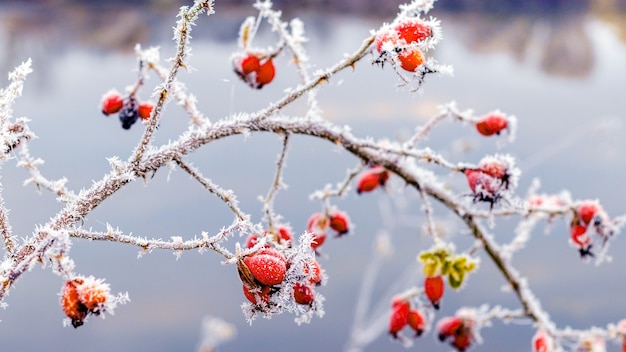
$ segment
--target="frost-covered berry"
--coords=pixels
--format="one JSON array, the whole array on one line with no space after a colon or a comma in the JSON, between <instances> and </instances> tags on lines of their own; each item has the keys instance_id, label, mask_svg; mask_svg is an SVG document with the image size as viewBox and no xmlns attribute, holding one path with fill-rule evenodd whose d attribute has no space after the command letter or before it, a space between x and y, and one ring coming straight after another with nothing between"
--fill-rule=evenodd
<instances>
[{"instance_id":1,"label":"frost-covered berry","mask_svg":"<svg viewBox=\"0 0 626 352\"><path fill-rule=\"evenodd\" d=\"M103 95L101 102L101 110L104 115L108 115L113 114L119 112L123 105L123 100L121 94L115 90L111 90Z\"/></svg>"},{"instance_id":2,"label":"frost-covered berry","mask_svg":"<svg viewBox=\"0 0 626 352\"><path fill-rule=\"evenodd\" d=\"M422 52L417 48L408 48L401 51L398 55L398 59L400 62L400 67L407 71L413 72L420 66L424 63L424 56Z\"/></svg>"},{"instance_id":3,"label":"frost-covered berry","mask_svg":"<svg viewBox=\"0 0 626 352\"><path fill-rule=\"evenodd\" d=\"M329 225L327 217L321 213L314 213L308 220L307 228L307 232L312 233L313 235L313 240L310 246L314 249L317 249L319 247L325 242L326 236L326 232Z\"/></svg>"},{"instance_id":4,"label":"frost-covered berry","mask_svg":"<svg viewBox=\"0 0 626 352\"><path fill-rule=\"evenodd\" d=\"M252 275L260 284L270 286L279 284L284 280L287 268L287 262L284 256L279 252L270 248L264 248L244 258L244 262Z\"/></svg>"},{"instance_id":5,"label":"frost-covered berry","mask_svg":"<svg viewBox=\"0 0 626 352\"><path fill-rule=\"evenodd\" d=\"M257 72L259 70L260 66L259 58L256 56L252 54L248 54L247 56L242 59L240 64L241 70L241 72L245 75L247 75L253 72Z\"/></svg>"},{"instance_id":6,"label":"frost-covered berry","mask_svg":"<svg viewBox=\"0 0 626 352\"><path fill-rule=\"evenodd\" d=\"M573 225L570 229L570 239L575 246L577 247L582 258L585 258L589 256L593 256L593 253L591 251L592 244L591 243L591 238L588 232L588 227L581 225Z\"/></svg>"},{"instance_id":7,"label":"frost-covered berry","mask_svg":"<svg viewBox=\"0 0 626 352\"><path fill-rule=\"evenodd\" d=\"M294 292L294 299L298 304L305 305L310 305L313 303L315 296L315 291L311 286L300 283L296 283L293 288Z\"/></svg>"},{"instance_id":8,"label":"frost-covered berry","mask_svg":"<svg viewBox=\"0 0 626 352\"><path fill-rule=\"evenodd\" d=\"M330 228L337 232L337 236L341 236L347 234L349 230L350 222L348 215L342 211L335 211L330 214L330 218L329 223Z\"/></svg>"},{"instance_id":9,"label":"frost-covered berry","mask_svg":"<svg viewBox=\"0 0 626 352\"><path fill-rule=\"evenodd\" d=\"M61 294L61 306L65 314L71 321L72 326L75 328L81 326L89 311L85 305L80 301L77 286L78 284L75 279L66 282Z\"/></svg>"},{"instance_id":10,"label":"frost-covered berry","mask_svg":"<svg viewBox=\"0 0 626 352\"><path fill-rule=\"evenodd\" d=\"M439 340L443 342L450 336L454 336L459 334L463 328L463 320L459 317L453 316L451 317L445 317L439 320L437 324L437 332Z\"/></svg>"},{"instance_id":11,"label":"frost-covered berry","mask_svg":"<svg viewBox=\"0 0 626 352\"><path fill-rule=\"evenodd\" d=\"M440 274L436 276L426 277L424 283L424 290L427 297L432 304L435 309L439 309L440 303L444 293L444 283L443 279Z\"/></svg>"},{"instance_id":12,"label":"frost-covered berry","mask_svg":"<svg viewBox=\"0 0 626 352\"><path fill-rule=\"evenodd\" d=\"M412 18L410 19L406 19L399 23L394 27L398 34L398 37L403 40L408 44L419 42L424 40L432 36L432 30L428 24L424 20L416 18Z\"/></svg>"},{"instance_id":13,"label":"frost-covered berry","mask_svg":"<svg viewBox=\"0 0 626 352\"><path fill-rule=\"evenodd\" d=\"M77 277L66 282L61 293L61 306L66 315L71 321L72 326L76 328L84 324L84 319L90 314L98 315L102 313L106 310L106 305L110 299L110 290L108 285L101 280L98 280L92 277Z\"/></svg>"},{"instance_id":14,"label":"frost-covered berry","mask_svg":"<svg viewBox=\"0 0 626 352\"><path fill-rule=\"evenodd\" d=\"M244 53L235 55L232 60L235 73L246 83L253 88L259 89L273 81L276 71L272 58L267 58L263 59L263 55L252 53Z\"/></svg>"},{"instance_id":15,"label":"frost-covered berry","mask_svg":"<svg viewBox=\"0 0 626 352\"><path fill-rule=\"evenodd\" d=\"M150 118L153 108L154 108L154 104L150 102L144 102L139 105L138 109L138 113L139 117L143 120L146 120Z\"/></svg>"},{"instance_id":16,"label":"frost-covered berry","mask_svg":"<svg viewBox=\"0 0 626 352\"><path fill-rule=\"evenodd\" d=\"M597 201L587 200L582 202L577 206L576 211L578 218L583 225L587 225L591 224L595 217L601 210L599 203Z\"/></svg>"},{"instance_id":17,"label":"frost-covered berry","mask_svg":"<svg viewBox=\"0 0 626 352\"><path fill-rule=\"evenodd\" d=\"M322 284L322 280L323 276L321 267L318 261L314 259L309 259L303 266L303 271L305 275L309 275L309 283L318 286Z\"/></svg>"},{"instance_id":18,"label":"frost-covered berry","mask_svg":"<svg viewBox=\"0 0 626 352\"><path fill-rule=\"evenodd\" d=\"M500 134L500 132L508 127L508 122L507 117L503 114L499 112L493 112L481 117L476 124L476 128L481 135L486 136L491 136L495 134Z\"/></svg>"}]
</instances>

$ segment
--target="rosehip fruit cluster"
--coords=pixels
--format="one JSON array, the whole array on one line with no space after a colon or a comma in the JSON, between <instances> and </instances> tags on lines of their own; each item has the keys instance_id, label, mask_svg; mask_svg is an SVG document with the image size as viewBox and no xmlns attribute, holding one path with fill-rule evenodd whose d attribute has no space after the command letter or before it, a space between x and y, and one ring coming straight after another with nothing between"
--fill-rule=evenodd
<instances>
[{"instance_id":1,"label":"rosehip fruit cluster","mask_svg":"<svg viewBox=\"0 0 626 352\"><path fill-rule=\"evenodd\" d=\"M384 187L390 175L389 171L380 166L375 166L361 174L357 181L357 187L356 189L358 194L366 192L371 192L378 188L379 186Z\"/></svg>"},{"instance_id":2,"label":"rosehip fruit cluster","mask_svg":"<svg viewBox=\"0 0 626 352\"><path fill-rule=\"evenodd\" d=\"M591 250L592 246L592 234L596 234L605 241L613 235L614 231L613 227L609 220L608 216L597 201L590 200L586 200L579 203L575 208L574 215L570 224L570 240L578 249L582 258L595 256Z\"/></svg>"},{"instance_id":3,"label":"rosehip fruit cluster","mask_svg":"<svg viewBox=\"0 0 626 352\"><path fill-rule=\"evenodd\" d=\"M333 210L327 215L323 213L315 213L309 218L306 231L313 234L313 240L311 247L315 250L325 242L329 228L336 232L336 237L340 237L347 234L351 226L349 217L345 212L338 210Z\"/></svg>"},{"instance_id":4,"label":"rosehip fruit cluster","mask_svg":"<svg viewBox=\"0 0 626 352\"><path fill-rule=\"evenodd\" d=\"M423 314L419 309L412 309L409 300L401 297L395 297L391 300L392 310L389 321L389 332L392 337L399 340L401 338L399 334L407 325L415 332L414 337L419 337L426 330L426 319Z\"/></svg>"},{"instance_id":5,"label":"rosehip fruit cluster","mask_svg":"<svg viewBox=\"0 0 626 352\"><path fill-rule=\"evenodd\" d=\"M246 298L253 304L270 304L272 295L279 291L285 279L287 271L290 265L283 254L272 248L265 247L245 257L238 262L238 271L243 284L243 292ZM296 282L293 286L293 297L295 302L299 304L311 306L315 299L315 293L314 286L321 286L323 276L321 267L317 261L313 259L303 265L302 271L306 277L302 281Z\"/></svg>"},{"instance_id":6,"label":"rosehip fruit cluster","mask_svg":"<svg viewBox=\"0 0 626 352\"><path fill-rule=\"evenodd\" d=\"M78 277L67 281L64 286L61 295L61 306L65 314L71 321L72 326L76 328L83 325L85 318L90 314L99 315L105 311L105 305L109 299L109 286L101 281L97 280L92 277Z\"/></svg>"},{"instance_id":7,"label":"rosehip fruit cluster","mask_svg":"<svg viewBox=\"0 0 626 352\"><path fill-rule=\"evenodd\" d=\"M272 58L265 58L257 56L257 54L247 53L246 54L233 57L233 64L235 73L245 82L249 84L253 88L260 89L264 86L272 82L275 76L275 67Z\"/></svg>"},{"instance_id":8,"label":"rosehip fruit cluster","mask_svg":"<svg viewBox=\"0 0 626 352\"><path fill-rule=\"evenodd\" d=\"M432 29L424 20L417 18L410 18L402 21L393 27L380 31L375 39L375 46L380 56L376 62L383 62L393 57L390 53L393 52L400 64L400 67L406 71L413 72L424 63L424 55L417 44L432 36Z\"/></svg>"},{"instance_id":9,"label":"rosehip fruit cluster","mask_svg":"<svg viewBox=\"0 0 626 352\"><path fill-rule=\"evenodd\" d=\"M134 96L129 96L124 99L118 91L114 90L110 90L102 96L101 107L102 113L106 116L117 113L123 129L129 129L137 120L139 118L146 120L150 118L154 105L150 102L141 102L140 104Z\"/></svg>"}]
</instances>

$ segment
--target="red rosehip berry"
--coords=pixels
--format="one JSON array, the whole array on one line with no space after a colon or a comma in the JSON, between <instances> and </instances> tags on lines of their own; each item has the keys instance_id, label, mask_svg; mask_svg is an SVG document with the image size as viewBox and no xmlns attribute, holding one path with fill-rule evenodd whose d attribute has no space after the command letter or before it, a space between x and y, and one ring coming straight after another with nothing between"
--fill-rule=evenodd
<instances>
[{"instance_id":1,"label":"red rosehip berry","mask_svg":"<svg viewBox=\"0 0 626 352\"><path fill-rule=\"evenodd\" d=\"M588 200L583 202L576 208L576 212L581 223L585 225L589 225L600 210L599 204L595 201Z\"/></svg>"},{"instance_id":2,"label":"red rosehip berry","mask_svg":"<svg viewBox=\"0 0 626 352\"><path fill-rule=\"evenodd\" d=\"M417 48L407 48L403 50L398 54L398 60L400 61L400 65L405 71L413 72L420 66L424 63L424 57L421 51Z\"/></svg>"},{"instance_id":3,"label":"red rosehip berry","mask_svg":"<svg viewBox=\"0 0 626 352\"><path fill-rule=\"evenodd\" d=\"M459 317L453 316L455 317L445 317L440 320L437 324L437 332L439 340L443 342L449 337L459 335L462 331L464 327L463 320Z\"/></svg>"},{"instance_id":4,"label":"red rosehip berry","mask_svg":"<svg viewBox=\"0 0 626 352\"><path fill-rule=\"evenodd\" d=\"M409 312L408 319L408 324L415 332L415 337L419 337L424 331L426 327L426 322L425 318L422 313L418 310L412 310Z\"/></svg>"},{"instance_id":5,"label":"red rosehip berry","mask_svg":"<svg viewBox=\"0 0 626 352\"><path fill-rule=\"evenodd\" d=\"M296 283L293 288L294 290L294 299L298 304L305 305L310 305L314 302L315 293L314 289L308 285L300 283Z\"/></svg>"},{"instance_id":6,"label":"red rosehip berry","mask_svg":"<svg viewBox=\"0 0 626 352\"><path fill-rule=\"evenodd\" d=\"M426 22L420 19L409 19L402 22L395 26L395 29L398 33L399 38L404 40L408 44L424 40L432 35L432 31L430 27Z\"/></svg>"},{"instance_id":7,"label":"red rosehip berry","mask_svg":"<svg viewBox=\"0 0 626 352\"><path fill-rule=\"evenodd\" d=\"M505 165L496 161L489 162L484 162L479 165L479 171L493 178L502 180L507 177L507 169Z\"/></svg>"},{"instance_id":8,"label":"red rosehip berry","mask_svg":"<svg viewBox=\"0 0 626 352\"><path fill-rule=\"evenodd\" d=\"M287 244L291 245L291 241L293 236L292 231L290 227L284 225L280 225L279 227L278 225L278 234L281 240L285 241Z\"/></svg>"},{"instance_id":9,"label":"red rosehip berry","mask_svg":"<svg viewBox=\"0 0 626 352\"><path fill-rule=\"evenodd\" d=\"M408 323L409 313L409 309L407 305L401 304L392 308L392 312L390 316L389 323L389 332L394 338L398 338L398 334Z\"/></svg>"},{"instance_id":10,"label":"red rosehip berry","mask_svg":"<svg viewBox=\"0 0 626 352\"><path fill-rule=\"evenodd\" d=\"M321 285L322 281L322 272L320 264L314 259L310 259L303 267L303 271L306 275L310 275L309 278L309 283L317 286Z\"/></svg>"},{"instance_id":11,"label":"red rosehip berry","mask_svg":"<svg viewBox=\"0 0 626 352\"><path fill-rule=\"evenodd\" d=\"M101 106L101 110L104 115L108 115L116 113L120 111L124 104L123 100L119 92L115 90L110 90L102 97Z\"/></svg>"},{"instance_id":12,"label":"red rosehip berry","mask_svg":"<svg viewBox=\"0 0 626 352\"><path fill-rule=\"evenodd\" d=\"M385 29L387 30L380 31L377 35L375 39L375 46L379 54L383 52L383 45L386 43L391 43L395 47L399 39L399 33L394 29Z\"/></svg>"},{"instance_id":13,"label":"red rosehip berry","mask_svg":"<svg viewBox=\"0 0 626 352\"><path fill-rule=\"evenodd\" d=\"M444 293L444 282L441 276L439 274L438 276L426 277L424 283L424 290L427 297L431 302L435 309L439 309L441 299Z\"/></svg>"},{"instance_id":14,"label":"red rosehip berry","mask_svg":"<svg viewBox=\"0 0 626 352\"><path fill-rule=\"evenodd\" d=\"M576 225L571 227L570 236L572 242L580 248L584 248L590 244L591 240L589 236L587 234L587 227L580 225Z\"/></svg>"},{"instance_id":15,"label":"red rosehip berry","mask_svg":"<svg viewBox=\"0 0 626 352\"><path fill-rule=\"evenodd\" d=\"M553 343L550 336L546 334L546 332L542 330L538 330L533 337L532 342L533 352L551 352Z\"/></svg>"},{"instance_id":16,"label":"red rosehip berry","mask_svg":"<svg viewBox=\"0 0 626 352\"><path fill-rule=\"evenodd\" d=\"M280 284L284 279L287 268L287 262L284 256L276 250L269 248L264 248L244 258L244 262L252 275L257 281L264 285L270 286Z\"/></svg>"},{"instance_id":17,"label":"red rosehip berry","mask_svg":"<svg viewBox=\"0 0 626 352\"><path fill-rule=\"evenodd\" d=\"M144 102L139 105L138 109L138 113L139 117L143 120L146 120L150 118L154 105L150 102Z\"/></svg>"},{"instance_id":18,"label":"red rosehip berry","mask_svg":"<svg viewBox=\"0 0 626 352\"><path fill-rule=\"evenodd\" d=\"M82 283L82 279L75 279L66 282L61 294L61 306L67 317L71 319L71 323L74 328L81 326L89 311L89 310L80 300L77 286Z\"/></svg>"},{"instance_id":19,"label":"red rosehip berry","mask_svg":"<svg viewBox=\"0 0 626 352\"><path fill-rule=\"evenodd\" d=\"M337 232L337 236L339 237L348 233L349 229L349 225L350 221L348 216L345 212L341 211L336 211L330 214L330 219L329 224L330 228Z\"/></svg>"},{"instance_id":20,"label":"red rosehip berry","mask_svg":"<svg viewBox=\"0 0 626 352\"><path fill-rule=\"evenodd\" d=\"M497 112L493 112L480 118L476 125L478 132L484 136L490 136L495 134L499 134L502 130L508 128L508 121L505 115L501 113Z\"/></svg>"},{"instance_id":21,"label":"red rosehip berry","mask_svg":"<svg viewBox=\"0 0 626 352\"><path fill-rule=\"evenodd\" d=\"M256 83L258 84L257 88L261 88L265 85L270 83L274 79L275 75L275 68L272 59L269 59L262 64L261 64L259 68L256 72L257 72L256 79Z\"/></svg>"},{"instance_id":22,"label":"red rosehip berry","mask_svg":"<svg viewBox=\"0 0 626 352\"><path fill-rule=\"evenodd\" d=\"M78 286L79 298L80 300L90 312L94 313L99 314L101 309L106 302L109 294L109 286L92 278L83 280L83 283Z\"/></svg>"},{"instance_id":23,"label":"red rosehip berry","mask_svg":"<svg viewBox=\"0 0 626 352\"><path fill-rule=\"evenodd\" d=\"M472 335L468 333L461 333L463 334L456 335L451 342L451 346L455 348L457 351L462 352L466 351L470 346L471 344L472 339Z\"/></svg>"},{"instance_id":24,"label":"red rosehip berry","mask_svg":"<svg viewBox=\"0 0 626 352\"><path fill-rule=\"evenodd\" d=\"M368 170L360 176L357 182L357 193L360 194L364 192L370 192L376 189L381 183L381 178L378 172L372 170Z\"/></svg>"},{"instance_id":25,"label":"red rosehip berry","mask_svg":"<svg viewBox=\"0 0 626 352\"><path fill-rule=\"evenodd\" d=\"M244 296L253 304L257 304L257 296L259 297L261 302L268 303L271 297L271 290L269 286L260 286L260 292L250 292L254 289L246 284L242 285Z\"/></svg>"},{"instance_id":26,"label":"red rosehip berry","mask_svg":"<svg viewBox=\"0 0 626 352\"><path fill-rule=\"evenodd\" d=\"M309 219L306 231L313 234L313 241L310 246L314 249L316 249L321 246L324 242L326 238L326 231L328 227L328 218L321 213L314 213Z\"/></svg>"},{"instance_id":27,"label":"red rosehip berry","mask_svg":"<svg viewBox=\"0 0 626 352\"><path fill-rule=\"evenodd\" d=\"M247 75L253 72L257 72L260 68L260 64L259 59L256 55L248 54L247 56L242 59L240 64L241 68L241 72L245 75Z\"/></svg>"}]
</instances>

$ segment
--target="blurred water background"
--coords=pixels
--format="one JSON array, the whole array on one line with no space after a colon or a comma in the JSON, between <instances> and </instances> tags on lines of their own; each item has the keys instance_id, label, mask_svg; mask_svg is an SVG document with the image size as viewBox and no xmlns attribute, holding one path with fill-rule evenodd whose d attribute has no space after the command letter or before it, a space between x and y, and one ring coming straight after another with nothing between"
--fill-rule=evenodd
<instances>
[{"instance_id":1,"label":"blurred water background","mask_svg":"<svg viewBox=\"0 0 626 352\"><path fill-rule=\"evenodd\" d=\"M516 157L522 170L520 194L539 176L544 192L555 193L568 188L577 199L598 198L611 216L625 213L626 140L624 126L626 119L626 6L624 0L502 1L439 0L433 13L442 20L444 38L434 54L440 62L454 65L455 77L429 77L422 94L399 88L394 70L373 66L369 57L331 80L318 94L324 117L338 124L350 124L356 136L402 138L436 112L436 106L455 100L461 109L472 108L479 114L497 109L516 115L520 126L516 142L498 150L493 139L480 138L472 127L444 121L424 143L454 161L477 162L485 153L506 152ZM349 335L363 270L370 259L374 238L385 226L385 208L400 206L408 216L392 229L394 258L384 263L373 294L386 305L390 286L402 290L420 278L415 254L431 244L421 231L424 222L418 201L408 191L403 203L392 204L382 192L358 197L354 192L336 204L349 211L356 228L351 236L325 244L322 264L331 278L320 292L326 296L326 317L298 327L288 314L248 325L239 307L244 300L235 267L221 265L217 254L184 253L178 261L171 253L156 251L137 260L138 248L118 244L75 241L72 251L79 273L107 278L114 292L129 291L132 302L104 320L93 317L79 329L63 328L58 298L62 280L40 267L22 278L7 298L8 308L0 312L1 351L191 351L198 348L202 318L215 315L237 326L237 337L218 348L222 351L269 350L342 351ZM67 177L72 190L87 187L110 169L106 157L127 158L141 133L141 125L123 131L115 119L102 117L98 105L102 94L112 87L121 90L135 80L134 45L161 46L162 58L173 56L172 27L179 2L171 1L0 1L0 85L6 86L6 72L31 56L34 69L15 108L15 115L31 118L31 129L39 136L30 146L32 153L46 161L40 170L51 179ZM530 243L513 260L558 325L582 328L614 322L626 317L625 242L622 235L610 247L614 262L597 267L582 263L569 243L566 222L557 220L548 236L537 228ZM176 235L190 238L204 231L214 233L233 219L226 207L180 172L161 171L145 184L139 181L126 187L91 213L84 225L102 231L107 223L137 235L166 238ZM178 76L199 99L200 110L213 120L241 111L256 111L282 96L284 88L296 85L298 77L285 56L277 58L277 79L260 91L252 91L233 75L229 57L236 49L236 37L241 20L255 13L247 1L216 2L216 16L202 17L193 31L192 71ZM364 37L395 15L399 1L310 1L298 2L276 1L276 8L284 8L284 18L302 17L310 40L305 46L315 68L326 68L359 47ZM214 142L189 157L207 176L238 194L242 209L259 221L262 215L257 196L267 193L282 140L271 134L256 134ZM276 208L298 233L304 230L309 215L321 207L307 196L327 183L339 182L357 160L325 142L298 135L293 138L284 178L290 189L278 193ZM9 163L2 170L2 188L15 234L25 237L63 207L52 194L21 186L28 174ZM517 309L515 297L500 290L504 280L487 260L462 291L446 294L441 314L451 314L462 305L500 304ZM529 351L533 329L526 325L496 323L482 332L480 351ZM186 129L188 119L180 107L169 104L154 143L165 143ZM470 245L466 231L443 209L436 207L436 216L453 230L449 233L462 247ZM381 334L365 351L401 351L405 348ZM459 193L467 192L464 177L434 168ZM431 334L416 341L416 350L447 351ZM494 231L502 241L512 238L516 218L499 222ZM139 96L147 99L158 79L153 75ZM270 45L273 35L263 26L259 40ZM287 109L289 115L304 111L301 103ZM407 268L416 274L407 279L399 275ZM610 352L620 348L609 344Z\"/></svg>"}]
</instances>

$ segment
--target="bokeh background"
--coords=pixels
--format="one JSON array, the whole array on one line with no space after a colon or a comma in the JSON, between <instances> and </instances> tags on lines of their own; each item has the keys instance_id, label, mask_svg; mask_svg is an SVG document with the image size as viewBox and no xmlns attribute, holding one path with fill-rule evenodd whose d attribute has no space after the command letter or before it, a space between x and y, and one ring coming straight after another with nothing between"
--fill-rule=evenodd
<instances>
[{"instance_id":1,"label":"bokeh background","mask_svg":"<svg viewBox=\"0 0 626 352\"><path fill-rule=\"evenodd\" d=\"M436 111L436 106L455 100L461 109L472 108L479 114L497 109L516 115L520 123L516 142L498 150L493 139L481 138L472 127L447 121L439 125L424 144L439 151L453 161L477 162L485 153L506 152L516 157L523 172L519 191L522 196L534 178L540 178L543 192L555 193L568 188L576 199L599 198L610 215L626 214L625 172L626 4L623 0L503 1L439 0L433 13L442 20L444 38L434 54L440 62L453 65L455 77L429 77L421 94L398 87L398 78L389 67L381 69L366 59L334 78L318 93L324 117L338 124L348 124L359 137L404 138ZM79 273L106 278L114 292L129 291L132 302L105 319L93 318L77 330L62 327L63 314L57 302L62 282L47 269L36 268L21 279L6 300L10 307L0 312L1 351L194 351L199 345L203 316L216 316L236 326L236 338L218 347L220 351L271 350L340 351L348 340L365 267L370 260L375 236L386 228L391 234L394 255L382 265L374 289L372 307L388 305L388 296L418 282L420 270L414 255L431 244L423 234L419 202L409 190L398 203L391 202L383 192L358 196L353 192L335 204L348 211L356 227L351 236L325 243L322 264L331 279L320 292L326 296L326 316L299 327L288 314L248 325L239 307L244 300L235 267L220 265L221 258L213 253L186 252L178 261L170 252L156 251L137 260L138 248L118 244L75 241L72 251ZM106 157L127 158L142 132L140 123L126 132L113 117L105 118L99 111L100 97L111 88L122 90L137 77L133 45L160 46L163 59L173 55L172 28L180 1L4 1L0 1L0 86L6 86L6 73L25 59L32 58L34 71L15 107L15 116L26 116L38 138L30 143L31 153L47 161L40 169L51 179L67 177L69 187L78 191L110 170ZM611 245L612 262L599 267L582 263L569 243L566 222L558 220L546 236L541 225L514 261L557 324L579 328L602 326L626 317L625 240L621 235ZM165 238L176 235L190 238L205 230L212 234L232 221L228 209L180 171L160 171L148 183L136 182L123 189L90 214L84 225L100 231L109 223L135 235ZM298 77L286 56L278 57L276 81L259 91L252 91L233 74L229 57L236 49L236 36L242 19L255 14L248 1L216 2L216 16L201 17L193 31L192 71L178 76L198 98L201 111L213 120L241 111L254 112L281 97L285 88L296 85ZM371 30L392 19L400 1L310 1L275 1L276 7L284 9L284 18L302 17L310 41L305 45L314 68L326 68L357 48ZM233 137L210 144L189 158L210 178L237 193L242 208L260 222L262 214L257 197L268 192L282 140L270 134L255 134L247 138ZM293 137L284 178L290 189L278 193L276 208L298 233L304 230L309 215L321 208L307 196L327 183L337 183L358 160L325 142L302 136ZM22 186L27 173L10 162L2 168L2 190L15 234L24 238L63 207L51 193ZM440 317L466 305L498 304L517 309L515 297L502 291L503 279L487 260L462 291L446 293ZM529 325L495 323L481 332L485 342L476 351L528 351L533 330ZM186 129L188 119L180 107L169 104L154 143L165 143ZM471 244L464 228L444 209L436 208L436 216L462 250ZM460 195L467 191L464 176L433 168ZM502 242L512 238L517 218L499 221L493 231ZM382 334L365 351L401 351L405 349ZM416 340L417 350L447 351L431 334ZM274 38L266 26L260 29L259 44L271 44ZM153 74L139 97L148 98L158 81ZM303 105L296 104L285 112L301 114ZM618 345L608 344L609 351L619 351Z\"/></svg>"}]
</instances>

